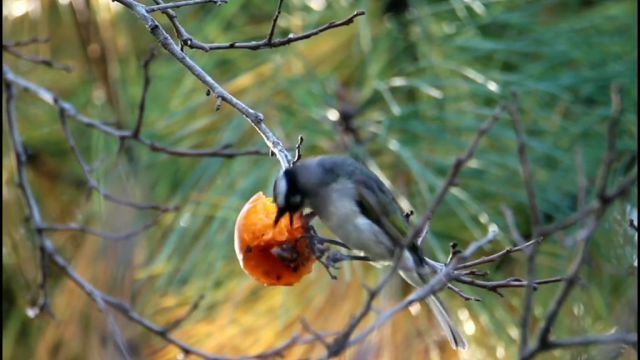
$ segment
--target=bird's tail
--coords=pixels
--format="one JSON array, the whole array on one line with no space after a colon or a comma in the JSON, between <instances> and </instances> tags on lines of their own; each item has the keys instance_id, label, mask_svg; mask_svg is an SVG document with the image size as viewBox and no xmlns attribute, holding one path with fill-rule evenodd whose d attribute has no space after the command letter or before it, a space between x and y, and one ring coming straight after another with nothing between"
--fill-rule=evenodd
<instances>
[{"instance_id":1,"label":"bird's tail","mask_svg":"<svg viewBox=\"0 0 640 360\"><path fill-rule=\"evenodd\" d=\"M467 350L468 345L465 339L452 321L441 301L440 301L436 295L432 295L426 299L427 303L444 331L451 345L454 349ZM418 287L425 284L421 277L414 271L400 271L400 275L409 283L414 287Z\"/></svg>"}]
</instances>

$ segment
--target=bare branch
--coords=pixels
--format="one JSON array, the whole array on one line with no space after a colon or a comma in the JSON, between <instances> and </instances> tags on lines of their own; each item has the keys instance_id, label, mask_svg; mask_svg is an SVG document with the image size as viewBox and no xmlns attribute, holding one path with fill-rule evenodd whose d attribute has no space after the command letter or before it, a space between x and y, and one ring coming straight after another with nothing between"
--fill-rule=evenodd
<instances>
[{"instance_id":1,"label":"bare branch","mask_svg":"<svg viewBox=\"0 0 640 360\"><path fill-rule=\"evenodd\" d=\"M229 150L230 145L225 145L212 149L182 149L165 146L140 136L135 139L132 135L132 131L117 129L101 121L88 117L81 113L71 104L60 98L55 94L49 90L33 83L13 73L7 66L3 64L3 78L8 81L32 93L45 102L56 107L60 110L63 110L67 116L72 118L79 123L88 127L93 128L109 136L116 138L120 140L130 139L147 147L154 152L163 153L174 156L191 157L216 157L231 158L241 156L263 156L269 153L264 150L253 149L241 150Z\"/></svg>"},{"instance_id":2,"label":"bare branch","mask_svg":"<svg viewBox=\"0 0 640 360\"><path fill-rule=\"evenodd\" d=\"M546 279L534 280L529 283L528 281L514 277L502 280L494 281L486 281L469 278L465 276L458 276L456 275L453 280L466 285L487 290L492 292L501 297L505 297L499 290L505 288L525 288L530 286L536 291L539 285L550 284L564 281L566 277L554 277Z\"/></svg>"},{"instance_id":3,"label":"bare branch","mask_svg":"<svg viewBox=\"0 0 640 360\"><path fill-rule=\"evenodd\" d=\"M18 51L13 48L15 46L10 46L4 43L3 44L3 51L8 53L22 60L36 64L43 65L54 69L60 70L71 73L72 69L69 65L57 63L50 59L24 54ZM27 45L25 44L19 44L22 45Z\"/></svg>"},{"instance_id":4,"label":"bare branch","mask_svg":"<svg viewBox=\"0 0 640 360\"><path fill-rule=\"evenodd\" d=\"M551 304L547 315L541 328L538 338L538 344L543 343L548 340L551 329L555 322L559 313L561 306L565 303L568 296L573 288L577 283L578 279L578 272L584 262L589 244L593 234L599 224L600 216L591 217L585 227L581 229L576 237L576 241L579 245L578 254L561 289ZM535 348L531 351L535 353Z\"/></svg>"},{"instance_id":5,"label":"bare branch","mask_svg":"<svg viewBox=\"0 0 640 360\"><path fill-rule=\"evenodd\" d=\"M164 11L177 8L202 4L212 3L218 6L228 3L228 0L188 0L186 1L180 1L171 3L152 6L146 6L146 12L150 14L157 11Z\"/></svg>"},{"instance_id":6,"label":"bare branch","mask_svg":"<svg viewBox=\"0 0 640 360\"><path fill-rule=\"evenodd\" d=\"M614 344L620 344L630 346L637 350L637 333L621 333L617 332L612 334L602 335L596 335L565 339L551 340L545 345L545 350L570 347L585 346L595 345Z\"/></svg>"},{"instance_id":7,"label":"bare branch","mask_svg":"<svg viewBox=\"0 0 640 360\"><path fill-rule=\"evenodd\" d=\"M136 125L131 135L134 139L139 137L142 126L144 115L145 106L147 94L151 79L150 77L149 70L150 64L156 55L156 49L152 48L143 63L143 89L140 100Z\"/></svg>"},{"instance_id":8,"label":"bare branch","mask_svg":"<svg viewBox=\"0 0 640 360\"><path fill-rule=\"evenodd\" d=\"M617 125L621 116L621 111L622 102L619 95L619 89L615 84L612 88L612 115L609 121L607 132L607 143L605 155L602 161L596 184L596 199L591 205L584 207L563 221L548 227L545 231L558 229L565 225L585 221L584 225L580 228L574 236L575 240L579 247L578 252L566 278L551 305L540 329L535 343L531 348L527 348L528 336L528 321L531 311L532 294L528 291L525 298L525 307L523 317L520 354L522 359L531 359L540 353L551 349L548 345L552 342L550 338L551 330L557 319L561 308L564 304L578 281L578 274L585 261L588 248L594 233L599 226L605 212L610 204L628 192L637 181L637 167L623 178L621 182L611 191L607 192L607 183L611 169L615 160L616 134ZM535 253L531 252L529 256L529 279L532 275L532 270L535 265Z\"/></svg>"},{"instance_id":9,"label":"bare branch","mask_svg":"<svg viewBox=\"0 0 640 360\"><path fill-rule=\"evenodd\" d=\"M3 47L12 47L10 48L26 46L36 44L47 43L51 40L48 38L41 38L36 37L24 40L3 42Z\"/></svg>"},{"instance_id":10,"label":"bare branch","mask_svg":"<svg viewBox=\"0 0 640 360\"><path fill-rule=\"evenodd\" d=\"M516 244L520 245L526 243L522 235L517 228L514 215L512 210L506 205L502 204L501 209L506 220L510 233Z\"/></svg>"},{"instance_id":11,"label":"bare branch","mask_svg":"<svg viewBox=\"0 0 640 360\"><path fill-rule=\"evenodd\" d=\"M512 120L517 140L518 148L518 152L522 173L522 175L530 207L531 225L533 230L533 236L537 236L536 229L541 223L540 211L537 202L534 186L534 179L526 148L526 140L520 112L517 94L516 92L512 92L512 100L507 108L507 110Z\"/></svg>"},{"instance_id":12,"label":"bare branch","mask_svg":"<svg viewBox=\"0 0 640 360\"><path fill-rule=\"evenodd\" d=\"M435 212L445 197L449 190L454 184L460 172L466 164L474 155L480 140L494 125L498 121L503 110L502 106L488 121L486 121L478 131L474 139L463 156L455 159L454 163L449 172L449 173L442 186L432 201L431 205L410 237L411 241L415 240L418 244L422 243L424 236L427 232L432 218Z\"/></svg>"},{"instance_id":13,"label":"bare branch","mask_svg":"<svg viewBox=\"0 0 640 360\"><path fill-rule=\"evenodd\" d=\"M284 38L278 39L272 39L269 41L268 37L262 41L240 42L218 43L207 44L194 39L186 32L182 26L178 26L182 31L175 30L183 35L180 39L183 45L195 49L204 51L225 50L241 49L248 50L257 50L277 48L289 45L293 43L308 39L321 34L332 29L351 25L357 17L364 16L365 12L361 10L354 12L351 16L339 21L332 21L322 26L298 35L292 34ZM177 20L172 24L176 27Z\"/></svg>"},{"instance_id":14,"label":"bare branch","mask_svg":"<svg viewBox=\"0 0 640 360\"><path fill-rule=\"evenodd\" d=\"M44 235L42 231L37 229L43 226L43 222L40 210L28 180L26 172L26 153L19 132L16 119L15 102L16 95L14 85L8 81L5 80L7 110L6 110L11 142L16 156L16 170L18 178L18 184L26 201L31 220L35 228L42 259L41 266L42 277L41 284L41 290L46 291L46 283L48 268L48 258L58 264L61 258L54 249L53 245ZM107 318L111 331L122 355L126 360L130 358L125 342L120 331L111 314L107 311L101 298L94 293L87 293L96 303L99 310L104 313ZM45 307L47 303L46 292L42 296L42 303Z\"/></svg>"},{"instance_id":15,"label":"bare branch","mask_svg":"<svg viewBox=\"0 0 640 360\"><path fill-rule=\"evenodd\" d=\"M482 300L479 298L475 297L465 294L463 291L451 284L447 284L447 288L451 290L458 295L464 299L462 300L469 301L476 301L480 302Z\"/></svg>"},{"instance_id":16,"label":"bare branch","mask_svg":"<svg viewBox=\"0 0 640 360\"><path fill-rule=\"evenodd\" d=\"M393 258L393 265L389 271L375 288L372 289L368 289L368 296L364 305L358 313L349 323L345 329L331 342L327 348L327 357L331 358L339 355L349 347L353 345L349 340L357 328L371 311L373 307L373 303L376 297L380 294L382 290L391 279L398 269L402 255L405 250L404 246L397 248Z\"/></svg>"},{"instance_id":17,"label":"bare branch","mask_svg":"<svg viewBox=\"0 0 640 360\"><path fill-rule=\"evenodd\" d=\"M492 255L486 256L479 259L462 264L456 267L456 271L471 268L480 265L489 263L494 262L510 254L522 251L533 245L542 241L541 237L534 239L529 241L519 246L515 247L510 247Z\"/></svg>"},{"instance_id":18,"label":"bare branch","mask_svg":"<svg viewBox=\"0 0 640 360\"><path fill-rule=\"evenodd\" d=\"M274 15L270 29L267 37L266 40L267 43L271 44L275 33L275 29L277 25L278 20L281 13L282 3L283 5L284 0L278 0L277 9Z\"/></svg>"},{"instance_id":19,"label":"bare branch","mask_svg":"<svg viewBox=\"0 0 640 360\"><path fill-rule=\"evenodd\" d=\"M599 199L603 199L607 190L607 186L610 172L616 157L616 134L622 114L622 100L620 92L620 86L615 83L611 85L610 93L611 99L611 113L607 128L606 137L607 140L606 151L599 170L595 185L596 193Z\"/></svg>"},{"instance_id":20,"label":"bare branch","mask_svg":"<svg viewBox=\"0 0 640 360\"><path fill-rule=\"evenodd\" d=\"M191 305L188 310L184 315L172 322L164 328L164 332L169 332L174 330L187 320L198 308L204 298L204 294L201 294Z\"/></svg>"},{"instance_id":21,"label":"bare branch","mask_svg":"<svg viewBox=\"0 0 640 360\"><path fill-rule=\"evenodd\" d=\"M412 304L434 294L442 288L453 278L455 267L461 262L465 261L478 250L486 245L495 239L498 233L497 229L490 229L486 237L482 239L475 241L469 245L465 251L453 258L451 262L447 265L424 286L417 289L400 303L388 310L380 314L375 322L364 330L355 338L345 344L345 349L363 341L372 333L398 313L407 308Z\"/></svg>"},{"instance_id":22,"label":"bare branch","mask_svg":"<svg viewBox=\"0 0 640 360\"><path fill-rule=\"evenodd\" d=\"M271 131L264 123L264 119L263 115L253 110L226 91L205 72L188 57L184 55L178 47L173 42L169 36L156 20L145 11L145 7L138 3L132 0L115 0L129 9L144 23L146 27L162 46L166 50L178 61L218 97L244 115L250 122L277 156L283 169L290 166L292 160L290 155L282 143Z\"/></svg>"},{"instance_id":23,"label":"bare branch","mask_svg":"<svg viewBox=\"0 0 640 360\"><path fill-rule=\"evenodd\" d=\"M541 224L541 218L536 196L534 184L534 179L527 152L525 135L520 112L517 94L514 90L512 93L512 100L507 109L512 120L517 143L517 150L524 184L529 204L530 225L532 230L532 236L537 236L540 234L538 229ZM522 354L528 345L528 338L533 302L534 285L533 280L536 276L536 258L538 250L538 244L534 244L528 253L527 262L527 284L524 299L523 312L521 320L520 343L520 353Z\"/></svg>"},{"instance_id":24,"label":"bare branch","mask_svg":"<svg viewBox=\"0 0 640 360\"><path fill-rule=\"evenodd\" d=\"M84 233L112 241L123 241L132 239L138 235L153 227L158 223L159 217L156 217L151 221L131 231L120 234L114 234L75 224L45 224L38 228L40 231L55 232L77 232Z\"/></svg>"},{"instance_id":25,"label":"bare branch","mask_svg":"<svg viewBox=\"0 0 640 360\"><path fill-rule=\"evenodd\" d=\"M82 169L86 179L90 188L100 194L104 199L116 204L142 210L154 210L162 212L167 212L175 210L175 207L170 207L153 204L140 203L117 197L113 195L101 188L91 174L92 170L80 152L67 122L65 111L60 107L59 114L61 123L68 143Z\"/></svg>"}]
</instances>

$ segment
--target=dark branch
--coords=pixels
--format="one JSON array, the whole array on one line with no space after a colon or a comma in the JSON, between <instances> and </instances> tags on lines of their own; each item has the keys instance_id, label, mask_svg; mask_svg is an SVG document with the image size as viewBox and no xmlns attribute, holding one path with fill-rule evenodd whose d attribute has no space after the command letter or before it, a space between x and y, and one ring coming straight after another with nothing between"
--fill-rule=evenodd
<instances>
[{"instance_id":1,"label":"dark branch","mask_svg":"<svg viewBox=\"0 0 640 360\"><path fill-rule=\"evenodd\" d=\"M154 226L158 223L159 217L156 217L151 221L131 231L120 234L114 234L75 224L43 224L38 230L50 232L78 232L87 234L102 238L103 239L113 241L121 241L130 240Z\"/></svg>"},{"instance_id":2,"label":"dark branch","mask_svg":"<svg viewBox=\"0 0 640 360\"><path fill-rule=\"evenodd\" d=\"M33 38L16 41L3 42L3 48L6 47L10 47L10 48L26 46L35 44L46 43L47 43L51 40L48 38L41 38L35 37Z\"/></svg>"},{"instance_id":3,"label":"dark branch","mask_svg":"<svg viewBox=\"0 0 640 360\"><path fill-rule=\"evenodd\" d=\"M57 63L50 59L24 54L18 51L13 48L15 46L10 46L4 43L3 44L3 51L8 53L22 60L36 64L46 66L54 69L60 70L71 73L72 69L69 65ZM25 44L19 44L22 45L27 45Z\"/></svg>"},{"instance_id":4,"label":"dark branch","mask_svg":"<svg viewBox=\"0 0 640 360\"><path fill-rule=\"evenodd\" d=\"M274 15L272 22L266 41L268 44L272 43L272 42L279 17L281 13L282 3L283 5L284 0L278 0L277 9Z\"/></svg>"},{"instance_id":5,"label":"dark branch","mask_svg":"<svg viewBox=\"0 0 640 360\"><path fill-rule=\"evenodd\" d=\"M3 65L3 78L8 81L32 93L45 102L64 111L67 116L72 118L82 125L95 129L109 136L122 140L130 139L147 147L152 151L166 154L174 156L193 157L216 157L231 158L241 156L263 156L269 153L264 150L253 149L241 150L230 150L228 145L224 145L220 147L212 149L184 149L174 148L162 145L141 136L134 138L132 131L117 129L101 121L88 117L81 113L71 104L60 98L55 94L49 90L33 83L15 74L5 65Z\"/></svg>"},{"instance_id":6,"label":"dark branch","mask_svg":"<svg viewBox=\"0 0 640 360\"><path fill-rule=\"evenodd\" d=\"M144 115L145 106L147 94L151 79L149 72L150 63L156 55L156 49L152 48L143 63L143 88L139 104L137 120L136 125L131 135L132 138L137 138L139 137L142 126Z\"/></svg>"},{"instance_id":7,"label":"dark branch","mask_svg":"<svg viewBox=\"0 0 640 360\"><path fill-rule=\"evenodd\" d=\"M187 47L203 51L226 50L240 49L251 50L271 49L289 45L293 43L308 39L321 34L327 31L352 24L356 18L365 15L365 11L359 10L350 16L340 21L333 21L315 29L303 33L298 35L291 34L285 38L277 39L269 39L270 33L265 40L246 42L213 43L209 44L200 42L187 33L177 20L176 14L164 13L172 20L172 24L177 32L182 44ZM275 24L272 21L272 26Z\"/></svg>"},{"instance_id":8,"label":"dark branch","mask_svg":"<svg viewBox=\"0 0 640 360\"><path fill-rule=\"evenodd\" d=\"M65 110L60 108L59 113L61 124L63 128L66 139L73 153L81 167L90 188L100 194L104 199L116 204L142 210L154 210L164 212L174 211L176 207L170 207L153 204L140 203L114 196L105 190L101 188L91 174L92 173L92 169L81 154L70 129L68 125Z\"/></svg>"},{"instance_id":9,"label":"dark branch","mask_svg":"<svg viewBox=\"0 0 640 360\"><path fill-rule=\"evenodd\" d=\"M227 0L190 0L186 1L180 1L171 3L152 6L146 6L146 13L152 13L158 11L164 11L168 10L182 7L198 5L203 4L212 3L219 6L225 4L229 1Z\"/></svg>"},{"instance_id":10,"label":"dark branch","mask_svg":"<svg viewBox=\"0 0 640 360\"><path fill-rule=\"evenodd\" d=\"M444 199L449 190L455 183L460 172L467 163L474 155L480 141L484 136L494 125L498 121L503 110L502 107L487 121L486 121L478 131L474 139L463 156L456 158L454 163L449 172L449 173L442 186L432 201L431 205L410 237L411 241L415 241L420 245L428 230L430 222L439 206Z\"/></svg>"}]
</instances>

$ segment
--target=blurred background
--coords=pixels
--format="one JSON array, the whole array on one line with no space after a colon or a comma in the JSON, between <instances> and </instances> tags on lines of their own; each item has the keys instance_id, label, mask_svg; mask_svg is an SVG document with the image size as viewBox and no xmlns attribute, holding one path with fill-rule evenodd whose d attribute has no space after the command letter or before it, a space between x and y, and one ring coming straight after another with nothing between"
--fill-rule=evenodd
<instances>
[{"instance_id":1,"label":"blurred background","mask_svg":"<svg viewBox=\"0 0 640 360\"><path fill-rule=\"evenodd\" d=\"M590 190L605 149L605 131L610 112L609 86L616 81L622 88L624 111L617 140L621 159L613 168L613 184L637 164L637 1L565 0L561 1L401 0L367 1L285 0L276 36L285 37L346 17L360 8L368 13L352 24L285 47L259 51L185 52L234 96L265 116L267 125L292 148L300 134L304 136L303 156L347 152L364 160L390 182L405 205L423 215L455 159L468 145L483 122L516 90L519 96L539 202L546 224L557 220L577 210L577 162L583 164ZM365 264L344 264L333 282L320 266L294 287L263 287L244 274L233 251L233 222L245 202L258 190L270 194L272 181L281 169L275 158L256 156L231 159L172 157L133 143L118 157L118 140L71 122L81 152L96 168L95 175L103 188L128 199L181 206L179 211L163 215L158 225L129 241L113 242L79 233L51 233L52 240L80 274L101 290L130 302L137 311L162 326L180 318L201 295L201 305L172 333L199 349L226 356L250 355L277 346L302 329L299 321L304 319L319 332L341 330L366 300L362 284L374 285L386 272ZM134 127L142 85L142 62L155 42L141 22L122 5L106 0L4 0L3 5L3 42L49 36L50 43L33 45L23 51L73 66L69 74L4 56L2 61L18 74L55 92L86 114L124 129ZM55 319L44 315L31 320L26 310L38 300L39 252L16 181L15 164L3 112L3 359L119 359L105 319L92 301L54 267L50 277L50 297ZM526 200L511 122L505 118L488 135L433 220L424 252L443 262L453 240L463 247L484 235L488 224L496 223L503 232L487 252L514 245L500 206L510 207L525 238L530 234ZM362 344L347 351L343 359L513 359L517 354L523 289L506 289L505 297L462 287L484 301L467 303L449 291L440 294L470 342L471 351L455 354L428 311L401 313ZM77 223L118 234L151 220L155 214L116 206L89 192L83 174L66 142L55 109L27 93L20 93L17 104L19 128L29 151L29 177L49 223ZM559 338L619 330L637 332L637 235L628 226L628 218L637 216L636 190L609 210L591 246L580 283L563 308L552 336ZM162 49L152 66L143 135L151 139L178 148L211 148L229 143L235 148L268 148L249 122L226 104L215 113L216 101L205 95L205 88ZM277 1L231 1L223 6L206 5L177 9L180 21L194 37L204 42L256 41L266 37ZM179 350L118 315L117 320L135 359L175 359ZM538 260L540 278L565 274L575 254L577 245L566 240L572 229L544 240ZM544 359L636 358L636 352L616 346L603 346L550 352ZM525 275L525 255L517 254L487 267L492 280ZM412 290L395 280L376 303L378 309L389 308ZM535 294L534 325L542 318L559 285L546 285ZM291 359L323 354L322 345L296 346L286 354ZM174 35L166 17L156 12L155 17Z\"/></svg>"}]
</instances>

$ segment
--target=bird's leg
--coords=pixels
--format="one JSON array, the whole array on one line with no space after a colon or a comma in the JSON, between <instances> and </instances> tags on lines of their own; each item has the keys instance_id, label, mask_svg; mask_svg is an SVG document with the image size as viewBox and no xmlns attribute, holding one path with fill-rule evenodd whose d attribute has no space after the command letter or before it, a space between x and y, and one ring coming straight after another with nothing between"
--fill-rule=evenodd
<instances>
[{"instance_id":1,"label":"bird's leg","mask_svg":"<svg viewBox=\"0 0 640 360\"><path fill-rule=\"evenodd\" d=\"M327 254L326 261L330 266L337 269L337 264L344 261L366 261L368 262L373 260L367 256L355 255L345 254L338 252L332 251Z\"/></svg>"},{"instance_id":2,"label":"bird's leg","mask_svg":"<svg viewBox=\"0 0 640 360\"><path fill-rule=\"evenodd\" d=\"M314 256L323 266L333 280L338 278L330 271L333 269L338 269L337 264L344 261L371 261L370 257L364 256L344 254L339 252L330 250L327 245L337 246L351 251L351 248L345 244L337 240L322 237L318 235L313 227L310 227L309 233L305 235L305 237L309 243L312 252Z\"/></svg>"}]
</instances>

